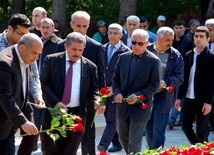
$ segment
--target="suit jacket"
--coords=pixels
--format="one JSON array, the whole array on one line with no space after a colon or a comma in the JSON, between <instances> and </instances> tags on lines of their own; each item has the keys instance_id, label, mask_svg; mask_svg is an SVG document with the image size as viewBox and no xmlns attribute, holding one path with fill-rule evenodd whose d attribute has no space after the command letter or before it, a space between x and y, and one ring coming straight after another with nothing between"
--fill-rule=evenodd
<instances>
[{"instance_id":1,"label":"suit jacket","mask_svg":"<svg viewBox=\"0 0 214 155\"><path fill-rule=\"evenodd\" d=\"M82 55L91 61L95 64L96 64L98 71L98 82L99 90L104 87L105 87L105 73L103 56L101 44L87 36L86 37L86 45ZM65 51L64 44L65 44L65 40L58 42L58 46L57 48L58 52L60 52ZM92 104L88 104L87 106L87 110L89 111L93 111L95 109L90 105Z\"/></svg>"},{"instance_id":2,"label":"suit jacket","mask_svg":"<svg viewBox=\"0 0 214 155\"><path fill-rule=\"evenodd\" d=\"M108 59L107 55L108 57L108 47L110 43L109 43L102 45L103 50L104 62L105 70L106 82L106 86L112 86L112 79L114 72L115 67L118 59L121 54L125 52L130 51L130 48L128 47L121 41L121 45L119 49L113 54L109 63L108 65L107 63Z\"/></svg>"},{"instance_id":3,"label":"suit jacket","mask_svg":"<svg viewBox=\"0 0 214 155\"><path fill-rule=\"evenodd\" d=\"M54 107L57 103L62 101L63 95L66 76L65 69L65 52L59 52L61 53L52 54L47 56L44 63L43 68L42 66L41 82L43 94L44 99L48 107ZM82 121L83 125L85 125L86 117L85 119L86 113L86 106L87 100L94 104L94 101L98 99L99 95L98 87L97 83L97 69L95 64L94 64L89 60L82 56L81 59L82 59L81 64L81 73L80 94L80 117L84 120ZM47 109L46 108L43 116L42 119L42 125L46 127L50 126L51 119L51 115Z\"/></svg>"},{"instance_id":4,"label":"suit jacket","mask_svg":"<svg viewBox=\"0 0 214 155\"><path fill-rule=\"evenodd\" d=\"M197 57L196 68L194 80L194 87L195 99L198 104L205 104L203 103L211 104L213 99L214 89L214 52L213 52L207 47L205 47L203 51ZM179 88L178 99L182 99L184 95L185 98L188 86L190 73L191 68L193 64L193 59L194 53L193 49L186 54L186 55L184 59L184 81L183 85Z\"/></svg>"},{"instance_id":5,"label":"suit jacket","mask_svg":"<svg viewBox=\"0 0 214 155\"><path fill-rule=\"evenodd\" d=\"M156 56L147 50L143 53L143 54L132 77L130 84L128 84L128 77L130 65L133 53L132 51L126 52L122 54L121 55L118 61L115 69L115 73L113 77L112 83L114 98L117 94L121 93L124 98L133 93L138 96L143 95L144 97L143 102L149 106L145 109L142 109L141 106L143 104L136 102L136 103L132 105L128 105L128 102L118 103L117 112L117 117L121 118L125 117L127 110L129 115L133 120L138 120L147 121L150 117L150 116L152 109L152 95L158 90L160 82L160 59Z\"/></svg>"},{"instance_id":6,"label":"suit jacket","mask_svg":"<svg viewBox=\"0 0 214 155\"><path fill-rule=\"evenodd\" d=\"M19 60L15 50L15 49L14 45L3 50L0 54L0 75L1 73L0 80L0 120L1 124L0 129L0 139L2 140L7 138L13 129L14 128L18 128L22 125L27 122L27 117L26 119L25 114L28 114L32 112L32 111L27 110L26 105L26 104L29 85L28 81L25 98L24 100L23 91L22 78ZM27 67L27 72L28 80L29 82L29 70ZM29 105L28 107L32 110L32 109Z\"/></svg>"},{"instance_id":7,"label":"suit jacket","mask_svg":"<svg viewBox=\"0 0 214 155\"><path fill-rule=\"evenodd\" d=\"M122 38L120 39L126 46L127 44L128 33L126 34L124 34Z\"/></svg>"},{"instance_id":8,"label":"suit jacket","mask_svg":"<svg viewBox=\"0 0 214 155\"><path fill-rule=\"evenodd\" d=\"M44 60L47 55L52 54L57 52L57 42L62 41L62 39L58 37L53 33L50 38L44 45L42 52L42 55L41 60L37 60L37 66L39 66L39 61L41 61L41 67L42 67Z\"/></svg>"}]
</instances>

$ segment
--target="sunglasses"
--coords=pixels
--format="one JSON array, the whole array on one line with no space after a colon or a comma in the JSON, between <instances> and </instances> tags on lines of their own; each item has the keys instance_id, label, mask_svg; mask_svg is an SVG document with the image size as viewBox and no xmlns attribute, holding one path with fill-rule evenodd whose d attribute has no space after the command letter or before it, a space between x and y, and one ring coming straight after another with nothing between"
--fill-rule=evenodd
<instances>
[{"instance_id":1,"label":"sunglasses","mask_svg":"<svg viewBox=\"0 0 214 155\"><path fill-rule=\"evenodd\" d=\"M139 46L143 46L146 42L143 43L141 42L132 41L133 46L134 45L138 44Z\"/></svg>"}]
</instances>

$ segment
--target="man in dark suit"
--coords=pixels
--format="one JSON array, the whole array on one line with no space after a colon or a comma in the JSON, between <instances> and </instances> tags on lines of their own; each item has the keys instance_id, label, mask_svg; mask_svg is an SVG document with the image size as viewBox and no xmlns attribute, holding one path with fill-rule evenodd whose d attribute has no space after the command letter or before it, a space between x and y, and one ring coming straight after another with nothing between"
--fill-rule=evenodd
<instances>
[{"instance_id":1,"label":"man in dark suit","mask_svg":"<svg viewBox=\"0 0 214 155\"><path fill-rule=\"evenodd\" d=\"M193 50L189 51L185 56L184 61L184 81L183 85L179 88L178 97L175 103L175 107L179 112L181 110L180 106L181 100L184 96L184 103L182 113L183 118L182 121L182 129L191 144L195 145L197 143L203 143L208 141L207 137L208 129L208 122L212 105L211 104L213 100L214 90L214 54L207 46L209 39L209 29L203 26L198 26L193 34L194 42L196 46ZM196 132L194 131L193 124L195 118L196 118L197 128Z\"/></svg>"},{"instance_id":2,"label":"man in dark suit","mask_svg":"<svg viewBox=\"0 0 214 155\"><path fill-rule=\"evenodd\" d=\"M83 35L77 32L73 32L67 36L65 46L66 51L64 52L53 54L47 56L42 69L41 80L42 88L45 101L48 107L57 107L59 106L71 113L78 115L84 120L82 122L85 127L86 119L86 105L88 100L91 104L93 103L95 109L98 110L100 109L100 105L98 102L99 98L99 94L97 78L97 69L95 65L89 60L83 57L82 54L86 43L85 38ZM72 155L76 155L76 154L83 132L77 132L67 131L67 138L60 137L60 139L54 142L46 133L41 133L42 149L44 155L56 154L65 155L69 154ZM42 120L42 129L49 129L50 127L51 117L49 112L46 108Z\"/></svg>"},{"instance_id":3,"label":"man in dark suit","mask_svg":"<svg viewBox=\"0 0 214 155\"><path fill-rule=\"evenodd\" d=\"M144 30L140 29L136 29L132 34L132 51L126 52L120 56L116 66L115 71L112 82L113 93L116 102L118 102L117 109L117 117L116 124L120 142L126 153L130 154L131 152L136 153L141 151L142 141L143 134L147 120L150 118L151 112L153 106L152 101L153 103L152 95L158 90L160 82L160 59L146 49L148 43L148 33ZM141 109L142 103L137 100L137 96L143 95L143 101L148 107L144 109ZM123 98L127 98L125 102Z\"/></svg>"},{"instance_id":4,"label":"man in dark suit","mask_svg":"<svg viewBox=\"0 0 214 155\"><path fill-rule=\"evenodd\" d=\"M116 130L116 111L117 103L111 103L114 101L112 89L112 77L114 73L114 69L118 59L120 55L121 54L130 50L120 39L123 35L122 31L122 27L118 24L115 23L108 26L108 37L110 42L101 46L103 47L104 63L106 70L106 85L109 91L107 100L106 101L105 106L106 104L106 109L104 114L106 119L106 126L99 144L97 148L98 148L99 151L104 151L105 153L111 142L112 142L113 146L107 151L109 152L113 152L120 151L122 148L119 142L118 138L118 134Z\"/></svg>"},{"instance_id":5,"label":"man in dark suit","mask_svg":"<svg viewBox=\"0 0 214 155\"><path fill-rule=\"evenodd\" d=\"M127 17L127 23L126 21L127 27L127 29L128 33L124 35L123 36L121 39L125 45L129 47L130 48L132 47L131 38L133 31L138 28L140 23L140 19L136 16L135 15L131 15Z\"/></svg>"},{"instance_id":6,"label":"man in dark suit","mask_svg":"<svg viewBox=\"0 0 214 155\"><path fill-rule=\"evenodd\" d=\"M83 11L78 11L74 13L73 13L71 17L71 20L70 25L74 32L78 32L85 36L86 40L86 45L83 54L83 56L90 60L97 66L98 72L98 76L99 90L104 87L105 87L105 77L104 73L105 73L102 49L101 44L95 41L86 35L87 30L89 26L90 20L90 16L87 12ZM91 155L95 155L95 127L94 122L92 128L91 126L95 113L93 106L88 102L87 107L87 120L85 128L85 134L83 135L81 144L82 150L82 155L87 155L87 154ZM64 51L64 46L65 40L58 43L58 52ZM105 108L104 106L101 108Z\"/></svg>"},{"instance_id":7,"label":"man in dark suit","mask_svg":"<svg viewBox=\"0 0 214 155\"><path fill-rule=\"evenodd\" d=\"M37 60L37 64L40 77L41 75L41 68L43 64L44 60L47 55L52 54L56 52L57 42L62 40L62 39L56 36L53 32L55 28L54 27L54 23L52 19L48 18L43 18L41 21L41 27L40 29L42 34L42 38L41 38L43 43L43 47L42 52L39 56L39 60ZM39 109L34 106L33 105L34 112L34 116L35 124L37 127L39 131L41 126L41 121L42 113L43 109ZM34 146L34 148L36 151L38 147L37 145L38 137L37 135L37 139ZM32 102L34 102L33 98L30 98L32 99L28 99Z\"/></svg>"},{"instance_id":8,"label":"man in dark suit","mask_svg":"<svg viewBox=\"0 0 214 155\"><path fill-rule=\"evenodd\" d=\"M41 39L37 35L33 34L25 34L20 40L17 45L12 46L7 48L0 53L0 74L1 72L0 81L0 112L1 118L0 116L1 121L0 134L0 150L1 154L13 155L15 152L15 148L14 139L15 129L21 127L26 133L30 135L35 135L39 133L35 125L29 121L25 116L28 115L32 112L32 109L29 111L26 104L28 93L30 77L29 70L28 66L38 59L38 57L41 52L43 46Z\"/></svg>"}]
</instances>

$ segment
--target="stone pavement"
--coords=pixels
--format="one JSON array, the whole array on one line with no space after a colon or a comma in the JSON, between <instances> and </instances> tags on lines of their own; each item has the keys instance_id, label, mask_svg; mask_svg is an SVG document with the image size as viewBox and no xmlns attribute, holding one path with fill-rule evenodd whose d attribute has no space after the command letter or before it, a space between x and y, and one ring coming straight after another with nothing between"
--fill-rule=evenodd
<instances>
[{"instance_id":1,"label":"stone pavement","mask_svg":"<svg viewBox=\"0 0 214 155\"><path fill-rule=\"evenodd\" d=\"M172 130L170 130L167 126L166 133L165 148L172 146L180 145L184 143L187 143L186 146L189 146L190 144L182 131L183 130L179 127L176 127ZM99 116L96 116L95 122L96 126L96 146L98 145L101 138L101 136L105 126L105 120L103 115ZM42 155L40 141L39 142L39 148L38 150L33 152L32 155ZM21 139L17 133L16 136L16 152L18 148L18 147L20 143ZM125 150L121 150L121 151L114 153L107 153L111 155L125 155L127 154L123 151ZM146 139L144 135L143 140L142 146L142 150L143 152L146 148ZM213 142L214 140L214 132L210 132L209 138L209 142ZM81 155L81 147L79 147L77 154L77 155ZM96 148L96 153L99 154L99 152Z\"/></svg>"}]
</instances>

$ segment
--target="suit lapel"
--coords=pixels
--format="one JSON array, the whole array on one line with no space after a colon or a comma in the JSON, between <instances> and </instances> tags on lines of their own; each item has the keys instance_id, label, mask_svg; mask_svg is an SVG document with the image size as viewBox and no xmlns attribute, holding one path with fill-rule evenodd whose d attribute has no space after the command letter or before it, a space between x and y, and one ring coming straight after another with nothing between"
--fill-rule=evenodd
<instances>
[{"instance_id":1,"label":"suit lapel","mask_svg":"<svg viewBox=\"0 0 214 155\"><path fill-rule=\"evenodd\" d=\"M144 66L147 60L148 60L147 57L148 59L148 54L147 49L143 54L140 60L139 61L139 62L135 71L133 75L129 85L133 82L136 77L141 71L141 70Z\"/></svg>"},{"instance_id":2,"label":"suit lapel","mask_svg":"<svg viewBox=\"0 0 214 155\"><path fill-rule=\"evenodd\" d=\"M59 69L60 73L61 77L62 75L63 85L65 85L66 74L65 71L66 58L65 54L66 56L66 53L64 51L63 54L60 55L58 59L59 59L58 64Z\"/></svg>"},{"instance_id":3,"label":"suit lapel","mask_svg":"<svg viewBox=\"0 0 214 155\"><path fill-rule=\"evenodd\" d=\"M80 82L80 105L85 103L83 101L83 99L82 101L84 94L83 96L84 91L81 90L84 90L84 79L85 81L84 77L88 77L85 75L87 74L89 69L88 68L87 62L86 62L84 57L82 55L81 60L81 75L80 79L81 77Z\"/></svg>"},{"instance_id":4,"label":"suit lapel","mask_svg":"<svg viewBox=\"0 0 214 155\"><path fill-rule=\"evenodd\" d=\"M127 69L123 70L124 74L121 75L125 75L124 79L125 77L124 81L127 81L125 82L126 84L126 88L128 88L128 84L129 70L131 62L132 54L134 52L129 52L129 54L126 58L125 56L123 60L125 60L123 62L125 63L121 65L123 65L127 64L128 68L127 66Z\"/></svg>"}]
</instances>

